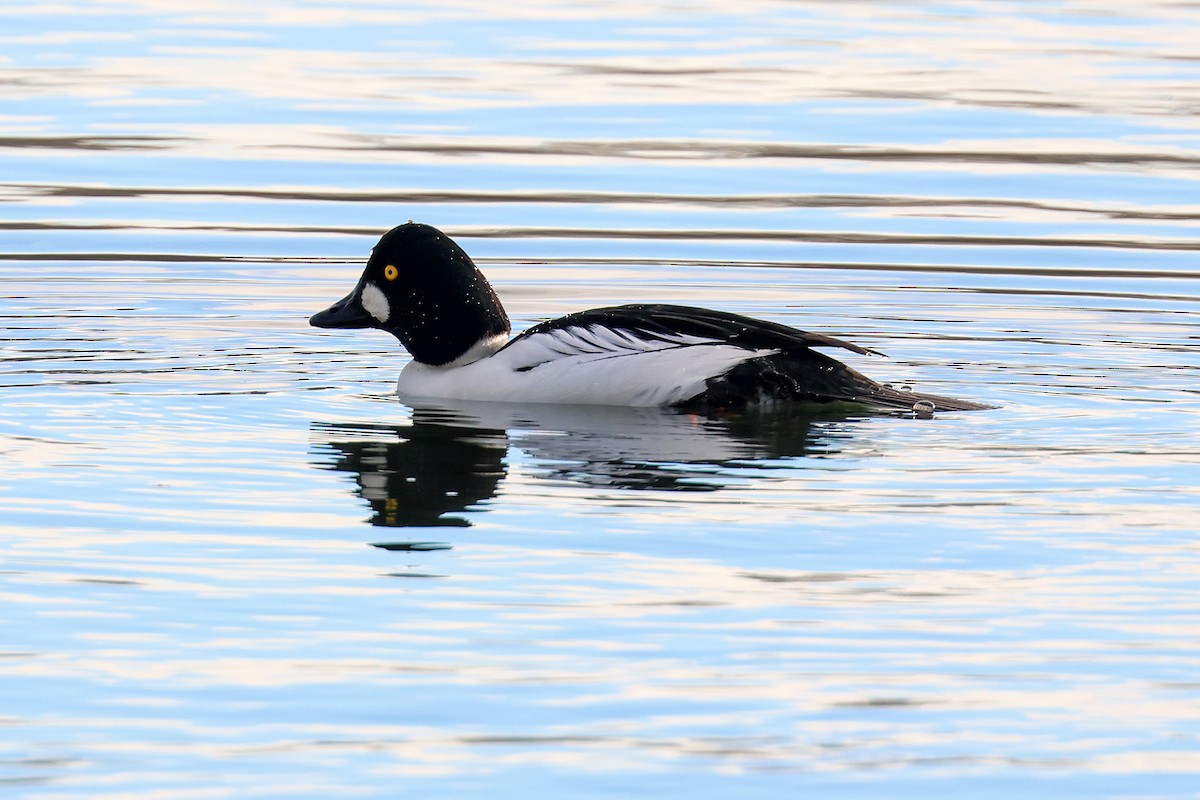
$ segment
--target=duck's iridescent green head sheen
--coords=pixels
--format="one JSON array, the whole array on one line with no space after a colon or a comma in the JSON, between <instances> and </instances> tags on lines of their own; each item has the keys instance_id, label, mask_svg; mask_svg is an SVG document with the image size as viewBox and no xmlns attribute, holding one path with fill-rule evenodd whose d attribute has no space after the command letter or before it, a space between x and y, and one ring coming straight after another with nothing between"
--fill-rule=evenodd
<instances>
[{"instance_id":1,"label":"duck's iridescent green head sheen","mask_svg":"<svg viewBox=\"0 0 1200 800\"><path fill-rule=\"evenodd\" d=\"M378 242L357 285L346 297L310 318L310 325L323 328L379 328L395 335L417 362L437 366L454 361L484 339L510 333L509 320L495 292L468 255L446 235L431 226L410 222L390 230Z\"/></svg>"}]
</instances>

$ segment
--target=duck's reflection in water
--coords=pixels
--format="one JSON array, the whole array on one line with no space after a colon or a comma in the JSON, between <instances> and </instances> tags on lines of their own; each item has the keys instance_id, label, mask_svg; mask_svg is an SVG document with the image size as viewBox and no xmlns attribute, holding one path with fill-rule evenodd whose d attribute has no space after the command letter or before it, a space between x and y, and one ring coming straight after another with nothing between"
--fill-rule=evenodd
<instances>
[{"instance_id":1,"label":"duck's reflection in water","mask_svg":"<svg viewBox=\"0 0 1200 800\"><path fill-rule=\"evenodd\" d=\"M421 420L421 415L414 414L411 426L361 423L313 423L318 453L333 451L335 458L319 466L353 474L358 484L357 494L369 503L373 513L370 521L373 525L393 527L469 526L467 519L453 515L494 496L498 485L506 473L505 458L509 443L505 430Z\"/></svg>"},{"instance_id":2,"label":"duck's reflection in water","mask_svg":"<svg viewBox=\"0 0 1200 800\"><path fill-rule=\"evenodd\" d=\"M352 473L358 484L357 493L372 506L374 526L469 526L467 519L454 515L493 498L508 469L510 448L518 448L535 463L533 474L545 479L627 490L714 491L741 480L745 469L770 470L779 459L836 454L849 436L846 424L862 417L817 415L792 409L740 414L729 418L698 416L658 409L572 406L543 406L441 402L438 407L413 408L410 424L313 423L314 447L319 467Z\"/></svg>"}]
</instances>

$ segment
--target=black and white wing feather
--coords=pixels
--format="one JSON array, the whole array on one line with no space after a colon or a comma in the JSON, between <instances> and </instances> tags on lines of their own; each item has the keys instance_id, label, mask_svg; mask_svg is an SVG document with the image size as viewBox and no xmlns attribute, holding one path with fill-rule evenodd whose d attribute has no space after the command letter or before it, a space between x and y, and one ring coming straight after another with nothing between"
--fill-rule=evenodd
<instances>
[{"instance_id":1,"label":"black and white wing feather","mask_svg":"<svg viewBox=\"0 0 1200 800\"><path fill-rule=\"evenodd\" d=\"M798 348L819 347L843 348L860 354L879 354L874 351L837 338L799 330L782 324L750 318L732 313L694 307L662 304L631 304L586 310L538 324L525 332L521 338L560 331L585 329L627 332L634 340L670 342L682 340L737 346L750 350L773 350L786 351Z\"/></svg>"},{"instance_id":2,"label":"black and white wing feather","mask_svg":"<svg viewBox=\"0 0 1200 800\"><path fill-rule=\"evenodd\" d=\"M840 348L860 354L880 354L843 340L726 312L677 305L643 304L590 309L536 325L503 348L521 359L515 370L528 372L586 362L605 371L600 385L590 384L601 394L641 385L635 404L672 405L691 408L738 408L748 404L787 400L823 404L842 402L908 410L921 401L931 402L939 410L959 410L980 407L970 402L898 390L880 384L813 348ZM617 365L628 361L629 370Z\"/></svg>"}]
</instances>

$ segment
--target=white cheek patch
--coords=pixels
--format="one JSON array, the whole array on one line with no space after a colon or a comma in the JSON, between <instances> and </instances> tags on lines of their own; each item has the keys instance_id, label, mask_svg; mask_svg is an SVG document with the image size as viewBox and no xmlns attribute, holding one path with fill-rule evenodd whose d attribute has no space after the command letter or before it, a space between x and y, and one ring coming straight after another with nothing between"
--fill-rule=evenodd
<instances>
[{"instance_id":1,"label":"white cheek patch","mask_svg":"<svg viewBox=\"0 0 1200 800\"><path fill-rule=\"evenodd\" d=\"M390 315L390 304L385 294L374 283L366 283L363 288L360 300L362 307L373 317L381 323L386 323Z\"/></svg>"}]
</instances>

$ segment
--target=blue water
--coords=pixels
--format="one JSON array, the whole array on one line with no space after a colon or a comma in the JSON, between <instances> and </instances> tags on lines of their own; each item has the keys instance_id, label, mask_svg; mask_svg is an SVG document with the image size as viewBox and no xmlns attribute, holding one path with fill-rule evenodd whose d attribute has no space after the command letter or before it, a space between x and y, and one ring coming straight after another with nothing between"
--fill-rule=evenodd
<instances>
[{"instance_id":1,"label":"blue water","mask_svg":"<svg viewBox=\"0 0 1200 800\"><path fill-rule=\"evenodd\" d=\"M12 797L777 797L1197 797L1200 784L1200 398L1197 11L1174 3L703 3L665 7L607 4L171 3L131 2L0 9L0 599L0 787ZM378 235L411 218L446 229L479 261L519 329L572 310L624 302L675 302L722 308L846 338L890 357L844 356L874 379L999 405L997 410L919 420L858 414L694 416L649 410L447 405L410 409L390 394L407 355L384 333L310 329L306 319L352 287Z\"/></svg>"}]
</instances>

